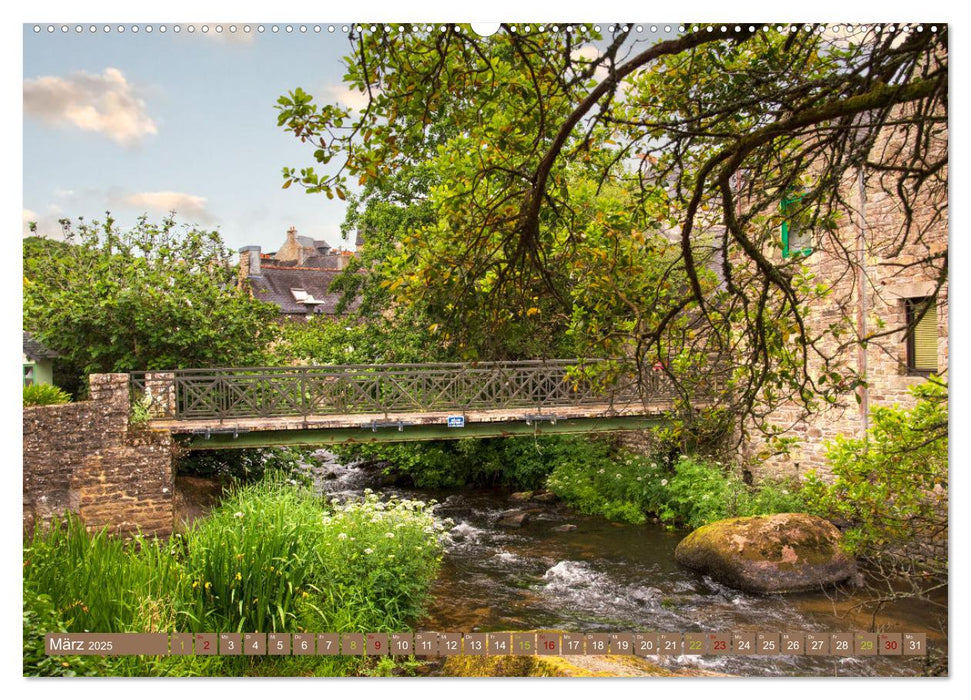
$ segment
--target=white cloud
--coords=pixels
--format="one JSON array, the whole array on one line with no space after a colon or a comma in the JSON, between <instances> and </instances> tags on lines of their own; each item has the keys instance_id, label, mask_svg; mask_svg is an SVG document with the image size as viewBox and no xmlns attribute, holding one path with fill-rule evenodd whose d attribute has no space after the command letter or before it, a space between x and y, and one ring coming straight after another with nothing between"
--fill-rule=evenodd
<instances>
[{"instance_id":1,"label":"white cloud","mask_svg":"<svg viewBox=\"0 0 971 700\"><path fill-rule=\"evenodd\" d=\"M584 46L571 52L571 59L575 61L582 59L588 62L595 60L600 57L600 52L598 48L592 45L584 45Z\"/></svg>"},{"instance_id":2,"label":"white cloud","mask_svg":"<svg viewBox=\"0 0 971 700\"><path fill-rule=\"evenodd\" d=\"M573 61L581 64L586 63L590 63L600 58L601 54L600 50L595 46L588 44L572 51L570 55ZM593 77L598 83L604 80L607 76L609 71L605 66L599 66L594 71Z\"/></svg>"},{"instance_id":3,"label":"white cloud","mask_svg":"<svg viewBox=\"0 0 971 700\"><path fill-rule=\"evenodd\" d=\"M39 217L34 211L27 209L22 209L22 227L23 235L26 236L32 235L29 224L32 223L36 223Z\"/></svg>"},{"instance_id":4,"label":"white cloud","mask_svg":"<svg viewBox=\"0 0 971 700\"><path fill-rule=\"evenodd\" d=\"M144 137L157 134L156 124L147 112L145 103L119 69L108 67L101 76L78 72L68 77L47 76L24 80L23 93L25 115L35 117L49 124L57 126L69 124L86 131L100 133L125 147L137 145Z\"/></svg>"},{"instance_id":5,"label":"white cloud","mask_svg":"<svg viewBox=\"0 0 971 700\"><path fill-rule=\"evenodd\" d=\"M348 108L357 111L363 110L368 105L368 97L367 93L353 89L343 85L330 85L323 88L326 94L326 100L330 102L337 102Z\"/></svg>"},{"instance_id":6,"label":"white cloud","mask_svg":"<svg viewBox=\"0 0 971 700\"><path fill-rule=\"evenodd\" d=\"M215 32L215 25L210 25L209 31L205 33L197 32L197 35L206 37L220 41L227 44L242 46L247 46L252 44L256 37L256 33L255 28L251 26L251 32L246 32L242 30L245 23L235 23L237 31L232 33L229 29L234 23L221 23L223 32Z\"/></svg>"},{"instance_id":7,"label":"white cloud","mask_svg":"<svg viewBox=\"0 0 971 700\"><path fill-rule=\"evenodd\" d=\"M183 218L200 222L211 221L213 217L207 210L207 198L185 193L170 191L155 191L130 194L117 199L118 205L144 211L167 213L173 210Z\"/></svg>"}]
</instances>

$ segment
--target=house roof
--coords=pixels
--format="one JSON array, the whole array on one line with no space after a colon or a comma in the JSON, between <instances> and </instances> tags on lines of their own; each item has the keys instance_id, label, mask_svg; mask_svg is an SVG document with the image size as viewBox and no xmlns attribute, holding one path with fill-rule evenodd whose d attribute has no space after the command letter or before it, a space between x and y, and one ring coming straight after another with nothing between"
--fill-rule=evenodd
<instances>
[{"instance_id":1,"label":"house roof","mask_svg":"<svg viewBox=\"0 0 971 700\"><path fill-rule=\"evenodd\" d=\"M306 236L297 236L296 240L299 245L305 248L313 248L319 250L322 248L326 250L332 247L324 240L316 240Z\"/></svg>"},{"instance_id":2,"label":"house roof","mask_svg":"<svg viewBox=\"0 0 971 700\"><path fill-rule=\"evenodd\" d=\"M56 352L49 349L39 341L33 338L30 332L23 331L23 354L32 360L53 359L59 356Z\"/></svg>"},{"instance_id":3,"label":"house roof","mask_svg":"<svg viewBox=\"0 0 971 700\"><path fill-rule=\"evenodd\" d=\"M248 278L255 298L277 304L284 314L305 314L312 313L335 314L341 294L328 292L328 287L336 276L340 274L339 270L326 270L313 268L271 265L262 264L260 275L252 275ZM301 290L315 300L319 300L321 304L305 304L298 301L292 290ZM350 311L357 305L351 304Z\"/></svg>"}]
</instances>

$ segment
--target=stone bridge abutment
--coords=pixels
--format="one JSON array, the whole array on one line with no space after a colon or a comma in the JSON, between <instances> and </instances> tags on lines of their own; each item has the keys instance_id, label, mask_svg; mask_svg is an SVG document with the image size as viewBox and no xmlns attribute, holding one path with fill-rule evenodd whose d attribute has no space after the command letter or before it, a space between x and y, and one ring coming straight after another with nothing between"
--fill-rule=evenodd
<instances>
[{"instance_id":1,"label":"stone bridge abutment","mask_svg":"<svg viewBox=\"0 0 971 700\"><path fill-rule=\"evenodd\" d=\"M174 501L173 438L169 431L133 427L129 424L130 406L130 382L128 374L96 374L90 376L90 400L60 405L28 407L23 408L23 526L26 533L71 511L80 516L89 528L107 527L117 534L170 535L174 525Z\"/></svg>"}]
</instances>

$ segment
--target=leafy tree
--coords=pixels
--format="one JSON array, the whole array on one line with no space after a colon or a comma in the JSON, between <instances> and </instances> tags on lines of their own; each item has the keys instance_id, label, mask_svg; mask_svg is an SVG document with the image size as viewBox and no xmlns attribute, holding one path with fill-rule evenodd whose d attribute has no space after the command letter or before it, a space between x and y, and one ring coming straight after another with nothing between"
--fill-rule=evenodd
<instances>
[{"instance_id":1,"label":"leafy tree","mask_svg":"<svg viewBox=\"0 0 971 700\"><path fill-rule=\"evenodd\" d=\"M42 342L85 373L219 366L244 366L262 363L275 332L276 307L253 299L236 285L236 274L218 233L177 227L172 216L155 225L143 217L131 229L121 229L108 214L103 223L79 221L76 229L63 220L66 244L31 242L25 247L24 327L33 330Z\"/></svg>"},{"instance_id":2,"label":"leafy tree","mask_svg":"<svg viewBox=\"0 0 971 700\"><path fill-rule=\"evenodd\" d=\"M683 398L722 388L717 416L748 414L758 425L776 402L794 399L808 407L836 399L865 380L843 362L846 348L900 332L900 328L877 328L858 338L851 309L810 275L799 256L780 259L778 233L783 217L796 218L831 240L834 258L848 277L863 274L856 249L831 235L840 221L855 214L845 186L860 177L904 212L903 225L889 240L868 241L872 254L891 260L903 249L913 252L902 264L945 284L948 254L930 238L947 218L947 29L902 32L896 27L872 27L847 39L816 27L766 31L753 27L692 27L648 46L629 26L615 25L606 38L586 24L546 32L535 26L506 25L488 39L453 24L430 33L407 24L375 32L353 30L345 82L368 95L368 105L357 114L336 105L319 105L300 88L279 99L279 123L312 147L316 168L284 168L284 185L346 198L350 182L381 187L420 161L439 173L426 194L435 218L398 241L388 291L397 304L421 303L445 318L449 343L470 354L483 337L507 336L521 319L536 338L565 322L578 351L629 358L648 390L654 375L643 371L658 359ZM832 303L840 313L827 328L814 328L807 321L808 309ZM795 202L784 215L779 205L786 197Z\"/></svg>"}]
</instances>

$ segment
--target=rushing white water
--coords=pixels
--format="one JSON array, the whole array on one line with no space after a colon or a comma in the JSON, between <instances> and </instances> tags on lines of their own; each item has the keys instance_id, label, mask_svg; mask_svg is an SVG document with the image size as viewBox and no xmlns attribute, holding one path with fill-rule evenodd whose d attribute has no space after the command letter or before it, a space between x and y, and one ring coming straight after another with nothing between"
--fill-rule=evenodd
<instances>
[{"instance_id":1,"label":"rushing white water","mask_svg":"<svg viewBox=\"0 0 971 700\"><path fill-rule=\"evenodd\" d=\"M419 623L421 629L475 631L549 628L582 632L659 631L859 631L823 593L794 596L757 596L743 593L679 567L672 554L683 534L654 525L620 525L576 514L561 505L536 504L522 528L503 526L502 521L510 510L526 508L497 491L437 492L381 487L381 471L361 469L326 460L316 471L329 477L316 479L319 488L330 495L352 496L367 487L405 497L439 501L435 515L455 521L445 537L446 553L439 578L433 587L428 616ZM737 675L915 675L921 661L896 657L797 657L687 656L663 657L657 661L671 667L688 666ZM929 618L916 613L903 623L908 631L933 632ZM566 523L577 526L573 531L556 530Z\"/></svg>"}]
</instances>

